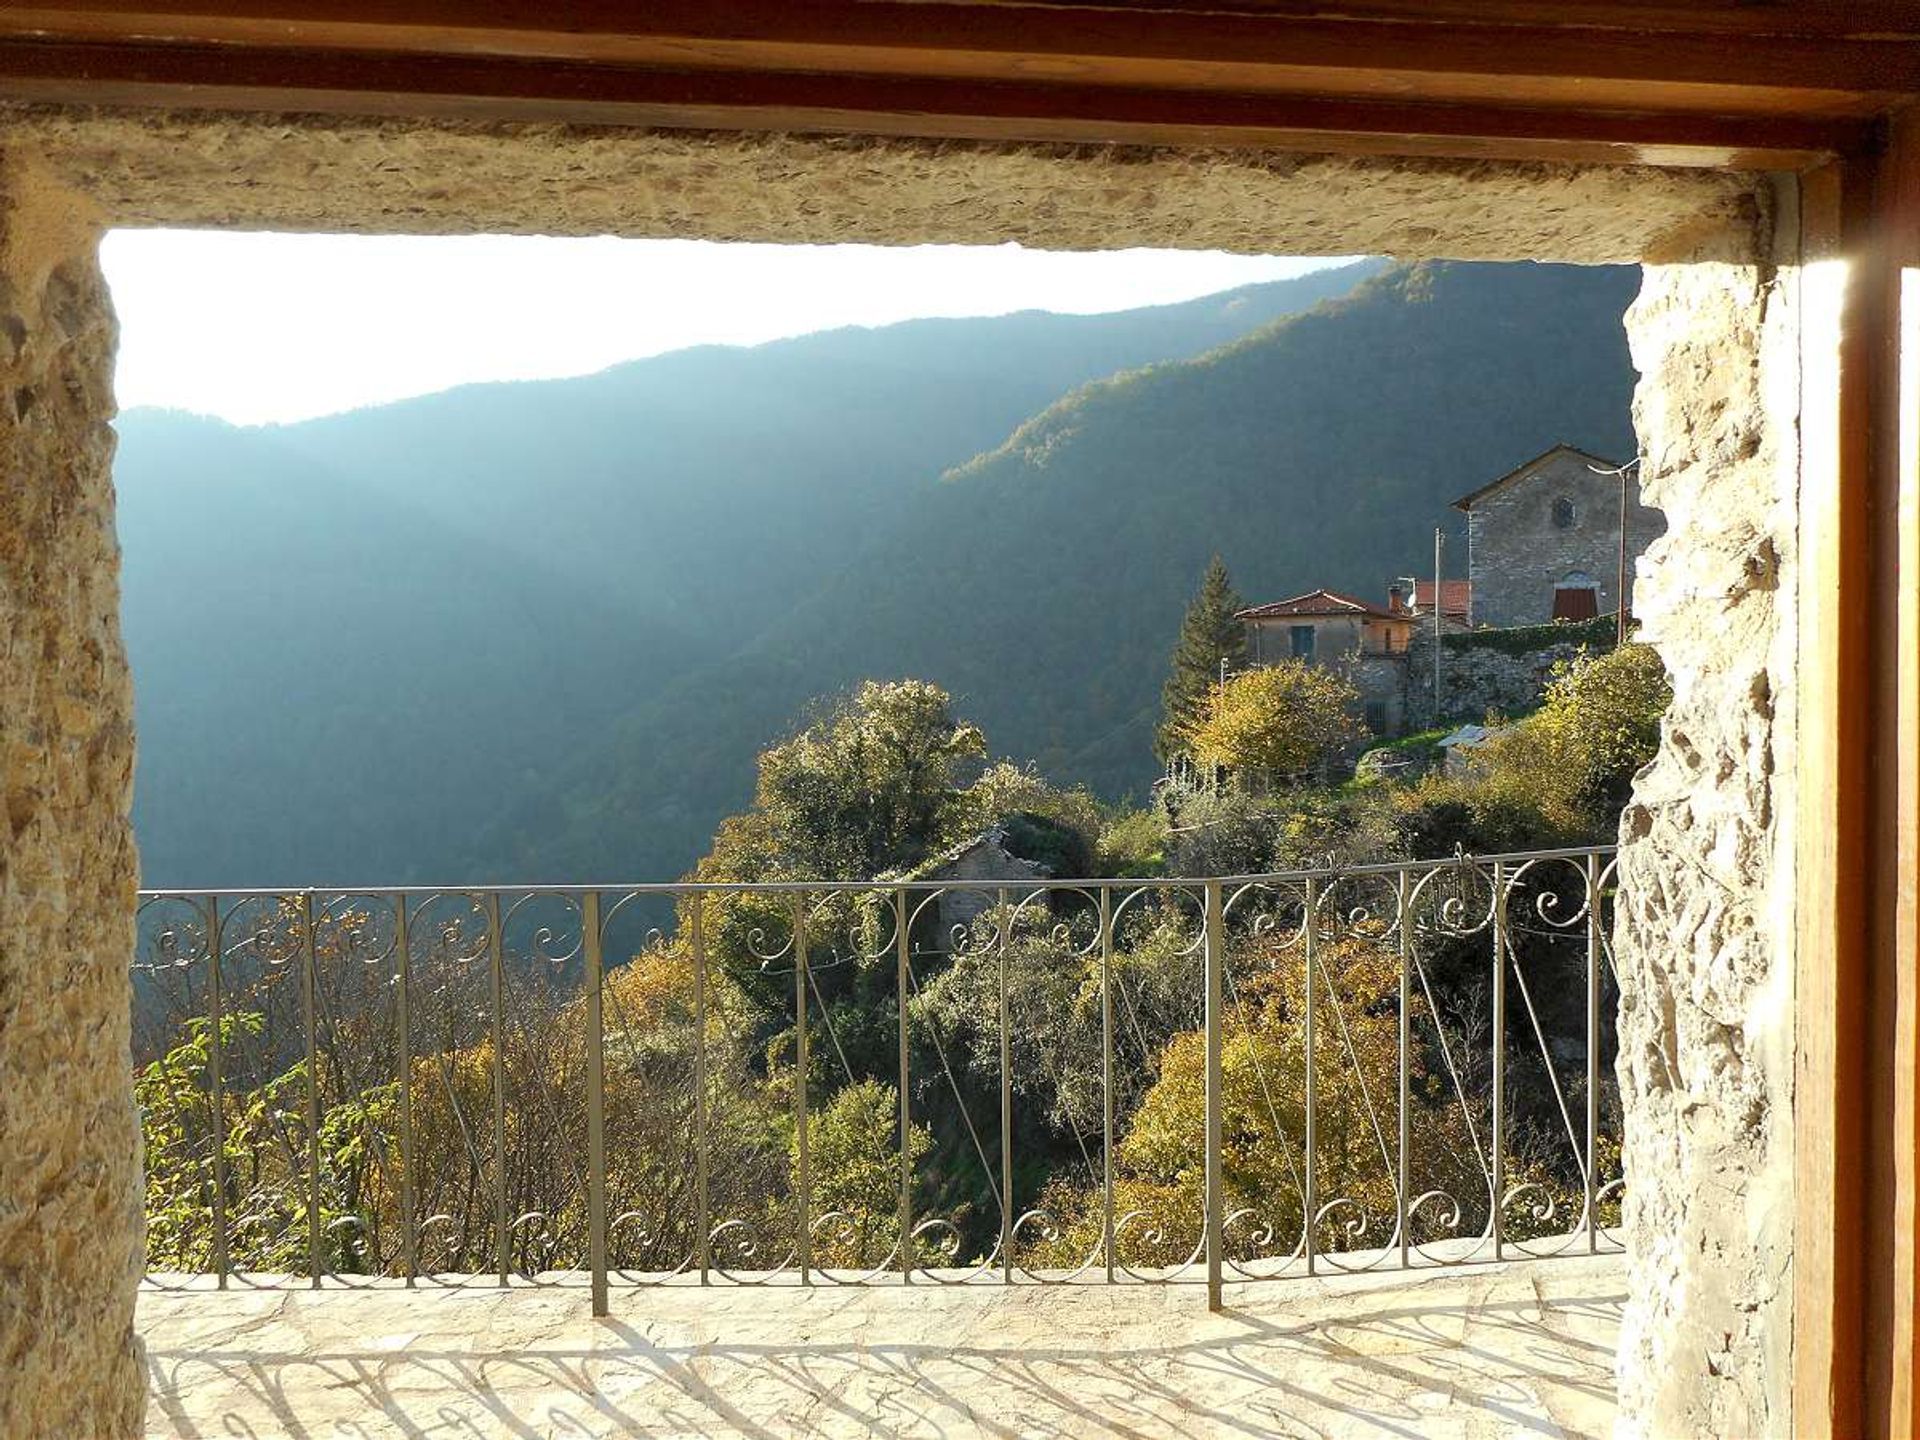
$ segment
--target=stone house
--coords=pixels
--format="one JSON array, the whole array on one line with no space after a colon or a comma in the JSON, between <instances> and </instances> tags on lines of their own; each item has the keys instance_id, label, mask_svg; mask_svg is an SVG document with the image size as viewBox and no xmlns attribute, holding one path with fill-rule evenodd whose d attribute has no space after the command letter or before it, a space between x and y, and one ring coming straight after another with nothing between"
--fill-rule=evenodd
<instances>
[{"instance_id":1,"label":"stone house","mask_svg":"<svg viewBox=\"0 0 1920 1440\"><path fill-rule=\"evenodd\" d=\"M1255 668L1293 658L1343 671L1360 692L1366 725L1376 735L1398 734L1404 723L1406 655L1417 620L1413 612L1393 600L1383 609L1342 593L1322 589L1237 612L1246 629L1246 661Z\"/></svg>"},{"instance_id":2,"label":"stone house","mask_svg":"<svg viewBox=\"0 0 1920 1440\"><path fill-rule=\"evenodd\" d=\"M1475 627L1507 627L1587 619L1616 612L1622 538L1622 493L1625 489L1625 548L1629 593L1637 560L1666 527L1662 512L1641 503L1635 473L1619 474L1620 464L1561 443L1452 503L1468 517L1470 620Z\"/></svg>"},{"instance_id":3,"label":"stone house","mask_svg":"<svg viewBox=\"0 0 1920 1440\"><path fill-rule=\"evenodd\" d=\"M953 948L955 936L996 903L996 892L1004 885L1015 903L1032 887L1055 877L1051 865L1016 854L1006 824L996 822L980 833L931 858L899 879L942 882L953 887L939 892L930 905L920 911L915 937L916 949L945 952Z\"/></svg>"}]
</instances>

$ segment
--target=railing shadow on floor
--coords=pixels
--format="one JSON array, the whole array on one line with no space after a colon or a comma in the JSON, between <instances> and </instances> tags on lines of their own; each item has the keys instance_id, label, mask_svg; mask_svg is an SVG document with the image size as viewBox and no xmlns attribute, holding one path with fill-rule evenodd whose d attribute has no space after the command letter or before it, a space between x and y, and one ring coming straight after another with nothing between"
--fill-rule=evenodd
<instances>
[{"instance_id":1,"label":"railing shadow on floor","mask_svg":"<svg viewBox=\"0 0 1920 1440\"><path fill-rule=\"evenodd\" d=\"M643 1296L623 1296L615 1316L599 1322L548 1305L547 1322L509 1354L437 1344L446 1330L398 1348L336 1346L303 1353L248 1348L238 1334L181 1353L168 1348L162 1319L150 1357L156 1429L183 1437L467 1434L798 1435L1091 1434L1134 1436L1205 1433L1247 1436L1499 1434L1604 1434L1612 1419L1614 1333L1624 1299L1616 1257L1543 1267L1494 1266L1491 1290L1459 1271L1393 1286L1324 1281L1316 1295L1279 1310L1274 1289L1232 1286L1230 1306L1215 1317L1184 1312L1194 1338L1167 1342L1168 1319L1139 1290L1111 1302L1141 1310L1112 1337L1062 1344L1074 1325L1071 1301L1026 1289L991 1308L1041 1301L1045 1312L1026 1319L1052 1338L979 1343L993 1319L960 1322L951 1344L888 1340L899 1319L876 1292L783 1292L794 1313L739 1322L740 1339L684 1335L690 1296L669 1321L646 1316ZM787 1321L828 1330L858 1328L868 1339L750 1339ZM351 1296L216 1297L270 1307L343 1307ZM209 1297L154 1297L149 1305L205 1305ZM263 1343L285 1333L285 1313L264 1323ZM299 1328L326 1337L312 1308ZM461 1305L453 1296L433 1296L429 1311ZM1532 1278L1566 1271L1537 1290ZM832 1314L810 1313L826 1298Z\"/></svg>"}]
</instances>

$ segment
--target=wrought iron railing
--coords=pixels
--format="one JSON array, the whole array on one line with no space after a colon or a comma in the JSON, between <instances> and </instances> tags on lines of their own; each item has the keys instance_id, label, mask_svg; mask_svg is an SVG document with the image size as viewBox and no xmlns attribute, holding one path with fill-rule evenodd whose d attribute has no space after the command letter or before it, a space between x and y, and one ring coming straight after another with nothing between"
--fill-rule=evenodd
<instances>
[{"instance_id":1,"label":"wrought iron railing","mask_svg":"<svg viewBox=\"0 0 1920 1440\"><path fill-rule=\"evenodd\" d=\"M135 1067L148 1148L149 1285L586 1284L601 1314L611 1287L675 1283L1045 1283L1203 1280L1215 1305L1223 1282L1611 1249L1621 1193L1609 921L1615 866L1609 849L1580 849L1197 880L979 881L143 893L135 971Z\"/></svg>"}]
</instances>

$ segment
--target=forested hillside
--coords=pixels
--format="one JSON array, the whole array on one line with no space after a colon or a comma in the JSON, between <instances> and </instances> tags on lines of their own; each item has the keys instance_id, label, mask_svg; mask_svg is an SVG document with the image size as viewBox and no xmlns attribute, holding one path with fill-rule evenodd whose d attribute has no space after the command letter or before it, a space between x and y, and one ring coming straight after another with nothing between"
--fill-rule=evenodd
<instances>
[{"instance_id":1,"label":"forested hillside","mask_svg":"<svg viewBox=\"0 0 1920 1440\"><path fill-rule=\"evenodd\" d=\"M920 675L946 686L1001 750L1112 795L1145 790L1160 680L1184 602L1216 549L1253 600L1324 584L1379 596L1389 577L1425 566L1447 501L1560 439L1605 454L1631 454L1631 369L1619 320L1637 282L1629 270L1460 265L1392 269L1318 309L1361 277L1348 270L1125 316L925 322L736 351L692 351L574 381L480 388L278 430L244 431L178 416L126 416L120 462L127 621L142 731L136 818L149 885L669 878L684 872L753 787L753 756L814 697L867 676Z\"/></svg>"},{"instance_id":2,"label":"forested hillside","mask_svg":"<svg viewBox=\"0 0 1920 1440\"><path fill-rule=\"evenodd\" d=\"M1144 794L1156 771L1150 742L1166 663L1184 607L1212 552L1220 551L1249 599L1270 599L1323 585L1381 598L1391 577L1431 567L1433 526L1461 519L1447 502L1562 439L1604 455L1631 455L1631 367L1619 318L1638 285L1633 270L1513 265L1426 265L1395 270L1312 312L1284 320L1207 355L1097 381L1059 400L993 449L923 485L905 522L846 549L805 602L786 608L736 653L687 676L618 722L605 744L582 750L574 768L503 815L494 848L516 850L515 873L677 874L721 814L743 805L752 787L751 755L814 696L867 676L920 676L944 685L1001 750L1034 763L1055 783L1085 782L1111 798Z\"/></svg>"},{"instance_id":3,"label":"forested hillside","mask_svg":"<svg viewBox=\"0 0 1920 1440\"><path fill-rule=\"evenodd\" d=\"M1199 353L1349 288L1380 265L1365 262L1183 303L1100 316L1018 315L829 332L747 349L713 347L661 356L576 380L473 387L303 424L246 430L187 415L136 411L122 417L116 471L125 562L123 597L141 740L135 807L145 883L162 886L489 880L525 863L558 873L498 827L586 755L603 755L610 728L696 666L733 653L855 555L870 533L892 530L923 488L1074 386L1119 369ZM782 719L746 694L737 714L707 716L716 733L750 740L612 764L717 769L698 788L704 807L737 790L736 768ZM690 863L717 813L701 809L655 853L674 875ZM600 872L623 857L574 850Z\"/></svg>"}]
</instances>

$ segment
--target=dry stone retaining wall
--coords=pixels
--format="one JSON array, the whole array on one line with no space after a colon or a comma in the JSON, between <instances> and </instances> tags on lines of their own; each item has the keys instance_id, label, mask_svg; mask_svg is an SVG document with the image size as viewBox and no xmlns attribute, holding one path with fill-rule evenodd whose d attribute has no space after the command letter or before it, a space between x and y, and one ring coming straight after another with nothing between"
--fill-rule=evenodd
<instances>
[{"instance_id":1,"label":"dry stone retaining wall","mask_svg":"<svg viewBox=\"0 0 1920 1440\"><path fill-rule=\"evenodd\" d=\"M1473 644L1473 632L1448 637L1440 649L1440 708L1434 708L1434 637L1431 629L1417 632L1407 647L1407 730L1426 730L1453 720L1484 720L1490 713L1510 719L1540 705L1556 666L1613 648L1613 620L1607 620L1605 641L1595 641L1580 627L1580 636L1537 643L1533 650L1503 645L1498 637L1514 632L1497 632Z\"/></svg>"}]
</instances>

